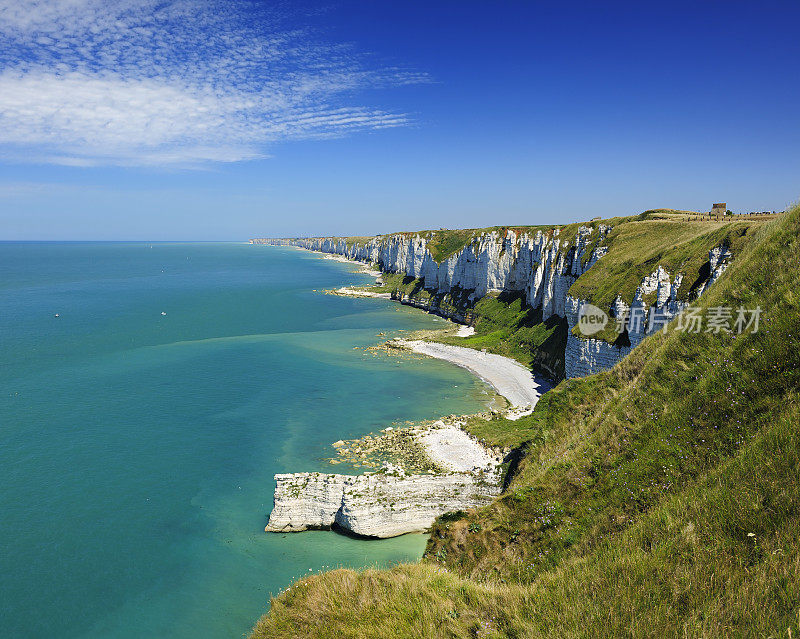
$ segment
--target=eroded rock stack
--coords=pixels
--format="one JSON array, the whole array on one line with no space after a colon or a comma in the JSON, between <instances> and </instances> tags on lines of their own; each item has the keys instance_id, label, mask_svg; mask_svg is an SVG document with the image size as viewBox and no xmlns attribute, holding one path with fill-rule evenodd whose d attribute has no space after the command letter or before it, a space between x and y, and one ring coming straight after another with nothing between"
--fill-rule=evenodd
<instances>
[{"instance_id":1,"label":"eroded rock stack","mask_svg":"<svg viewBox=\"0 0 800 639\"><path fill-rule=\"evenodd\" d=\"M493 468L486 468L485 472L418 475L393 475L374 473L357 476L317 473L276 474L277 486L274 497L274 506L265 530L269 532L296 532L312 529L328 529L335 525L349 532L366 537L387 538L411 532L423 532L431 526L436 517L447 512L477 507L487 504L500 493L499 477Z\"/></svg>"}]
</instances>

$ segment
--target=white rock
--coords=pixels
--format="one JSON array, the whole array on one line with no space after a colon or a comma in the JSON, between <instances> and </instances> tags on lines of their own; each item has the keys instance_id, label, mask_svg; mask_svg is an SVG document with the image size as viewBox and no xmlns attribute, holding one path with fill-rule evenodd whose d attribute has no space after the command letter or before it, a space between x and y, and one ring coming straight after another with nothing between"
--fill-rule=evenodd
<instances>
[{"instance_id":1,"label":"white rock","mask_svg":"<svg viewBox=\"0 0 800 639\"><path fill-rule=\"evenodd\" d=\"M423 279L426 288L442 294L458 289L470 292L471 299L476 300L492 291L523 292L528 306L541 309L543 320L555 315L566 318L570 330L565 351L565 377L588 375L611 367L630 351L630 347L617 347L600 340L579 338L570 333L577 320L577 310L582 302L568 295L571 285L607 253L607 247L597 247L586 260L587 247L593 239L591 227L578 228L574 243L569 247L556 228L550 233L518 234L511 230L504 234L494 231L483 233L440 264L436 263L427 247L427 240L419 235L407 234L377 237L364 244L349 245L341 238L314 238L298 240L273 240L278 244L290 244L317 251L339 255L351 260L379 264L383 270ZM631 310L645 317L641 327L628 327L632 348L654 329L661 328L661 323L648 328L649 319L655 315L668 320L684 310L687 304L676 299L683 275L679 272L674 278L660 265L653 273L643 279L630 305L624 300L615 300L614 309L617 314ZM709 251L710 275L697 292L701 295L727 268L732 254L726 247L720 246ZM462 323L465 318L443 312L438 306L439 299L421 300L404 296L400 302L449 316ZM647 309L642 298L656 292L656 303ZM603 240L612 228L600 224L597 231Z\"/></svg>"},{"instance_id":2,"label":"white rock","mask_svg":"<svg viewBox=\"0 0 800 639\"><path fill-rule=\"evenodd\" d=\"M447 512L481 506L489 503L501 492L497 474L456 473L445 475L414 475L401 477L379 474L367 474L359 476L313 473L275 474L277 485L274 498L274 507L265 530L269 532L296 532L311 529L327 529L335 524L343 529L362 536L383 538L427 530L438 516Z\"/></svg>"}]
</instances>

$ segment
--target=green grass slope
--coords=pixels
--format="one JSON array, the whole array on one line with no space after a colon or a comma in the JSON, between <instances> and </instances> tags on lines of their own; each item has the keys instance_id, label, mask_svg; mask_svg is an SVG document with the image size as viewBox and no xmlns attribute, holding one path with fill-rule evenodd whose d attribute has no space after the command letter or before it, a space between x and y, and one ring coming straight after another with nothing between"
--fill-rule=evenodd
<instances>
[{"instance_id":1,"label":"green grass slope","mask_svg":"<svg viewBox=\"0 0 800 639\"><path fill-rule=\"evenodd\" d=\"M407 296L426 309L435 297L441 313L449 317L460 316L475 328L475 335L465 338L443 336L431 338L444 343L479 349L513 358L536 371L554 379L561 379L564 375L564 355L568 327L565 319L555 316L543 321L541 310L533 309L525 305L523 293L498 293L492 292L475 302L469 300L467 291L455 289L444 295L437 295L436 291L424 288L423 280L398 273L383 273L381 285L367 287L374 292L391 294L395 299Z\"/></svg>"},{"instance_id":2,"label":"green grass slope","mask_svg":"<svg viewBox=\"0 0 800 639\"><path fill-rule=\"evenodd\" d=\"M569 291L572 297L588 301L608 311L618 295L629 304L643 278L662 266L674 277L679 273L684 274L677 298L686 302L695 299L709 275L709 251L716 246L726 246L736 258L753 239L769 218L728 216L718 221L689 212L659 209L632 216L570 224L558 228L562 250L570 250L581 225L593 229L581 260L586 264L597 247L607 248L606 254L574 282ZM563 378L567 326L555 319L546 322L532 309L527 309L513 294L489 295L474 303L464 304L456 292L442 298L443 310L451 304L476 327L476 336L457 344L513 357L537 371L557 380ZM482 233L496 230L502 238L506 231L553 234L556 227L493 227L484 229L425 231L416 234L427 238L429 250L439 263L463 248ZM422 281L398 274L384 276L385 286L374 289L407 295L426 304L437 291L424 289ZM604 332L593 337L614 343L619 337L612 322ZM602 240L598 228L602 224L612 228ZM656 294L652 293L645 302L654 303Z\"/></svg>"},{"instance_id":3,"label":"green grass slope","mask_svg":"<svg viewBox=\"0 0 800 639\"><path fill-rule=\"evenodd\" d=\"M800 210L795 208L759 230L717 284L700 301L700 306L762 307L760 331L741 335L671 332L647 339L612 371L563 383L543 397L532 416L514 423L500 420L486 428L490 437L520 442L521 461L503 496L483 510L442 518L435 524L423 562L385 570L337 570L303 579L272 600L270 613L257 622L252 637L787 637L800 635L800 392Z\"/></svg>"},{"instance_id":4,"label":"green grass slope","mask_svg":"<svg viewBox=\"0 0 800 639\"><path fill-rule=\"evenodd\" d=\"M466 314L475 330L475 335L465 338L454 337L438 338L440 342L477 349L485 349L490 352L513 358L532 369L543 372L551 378L560 379L564 377L564 353L568 328L566 321L557 315L543 321L541 310L528 308L521 293L490 293L476 302Z\"/></svg>"},{"instance_id":5,"label":"green grass slope","mask_svg":"<svg viewBox=\"0 0 800 639\"><path fill-rule=\"evenodd\" d=\"M636 219L615 225L601 245L608 247L608 253L574 283L569 292L574 297L587 300L604 309L609 308L618 295L629 304L643 278L662 266L673 276L679 272L685 274L677 297L682 300L691 300L702 282L709 275L701 271L707 262L709 249L725 244L736 256L763 224L763 220L705 221L687 221L684 215L663 215L655 218Z\"/></svg>"}]
</instances>

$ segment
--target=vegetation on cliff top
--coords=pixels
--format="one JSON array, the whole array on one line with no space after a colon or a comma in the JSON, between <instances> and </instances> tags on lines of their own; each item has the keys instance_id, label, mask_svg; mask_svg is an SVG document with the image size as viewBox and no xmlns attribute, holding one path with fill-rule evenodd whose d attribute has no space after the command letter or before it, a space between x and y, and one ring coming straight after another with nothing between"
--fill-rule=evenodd
<instances>
[{"instance_id":1,"label":"vegetation on cliff top","mask_svg":"<svg viewBox=\"0 0 800 639\"><path fill-rule=\"evenodd\" d=\"M439 263L461 250L482 234L495 231L502 238L510 229L517 234L543 232L551 235L558 228L558 239L563 250L568 250L574 245L580 226L593 229L581 261L585 265L599 246L608 250L598 262L575 282L568 293L574 297L588 301L604 309L609 309L618 295L628 304L632 301L636 289L644 278L662 266L674 277L679 273L685 275L677 295L680 300L692 300L708 276L708 252L716 246L724 246L737 255L768 218L729 217L716 221L692 212L659 209L645 212L639 215L576 223L560 226L502 226L479 229L424 231L404 235L426 237L432 257ZM598 228L601 224L612 228L602 240ZM364 238L346 238L350 241Z\"/></svg>"},{"instance_id":2,"label":"vegetation on cliff top","mask_svg":"<svg viewBox=\"0 0 800 639\"><path fill-rule=\"evenodd\" d=\"M304 579L271 601L271 612L254 628L253 637L448 637L787 636L800 633L800 478L800 320L800 209L796 208L762 228L698 305L763 308L760 331L741 335L669 331L647 339L614 369L591 377L563 382L543 397L532 415L517 422L499 423L487 435L499 438L521 434L521 461L504 495L490 506L473 512L441 518L434 527L423 562L384 571L338 570Z\"/></svg>"},{"instance_id":3,"label":"vegetation on cliff top","mask_svg":"<svg viewBox=\"0 0 800 639\"><path fill-rule=\"evenodd\" d=\"M632 302L637 286L660 266L665 268L673 279L679 273L684 274L677 298L683 301L694 300L710 274L709 250L722 245L735 255L739 254L765 223L765 219L733 218L718 222L686 212L660 209L633 216L570 224L560 228L558 236L561 247L573 247L579 228L584 225L592 229L582 259L584 266L596 248L605 247L608 252L573 283L569 295L609 310L617 296L627 303ZM474 303L466 299L470 291L455 290L438 299L443 310L455 309L476 328L476 335L465 340L446 339L442 341L509 356L554 379L562 379L564 372L564 349L567 331L566 323L555 318L543 322L540 312L527 308L511 294L488 295ZM552 227L495 227L460 231L426 231L420 233L429 239L429 250L438 250L444 240L434 238L447 237L447 250L453 252L463 248L462 241L488 231L498 231L502 237L509 228L516 232L553 231ZM372 289L410 298L426 305L437 292L433 289L426 289L424 281L399 274L385 274L383 286ZM620 337L612 321L604 330L592 336L615 344ZM598 229L601 223L612 230L602 239ZM655 292L645 296L645 304L655 302ZM573 332L578 338L583 335L575 328Z\"/></svg>"},{"instance_id":4,"label":"vegetation on cliff top","mask_svg":"<svg viewBox=\"0 0 800 639\"><path fill-rule=\"evenodd\" d=\"M573 284L568 293L576 298L587 300L604 309L609 309L618 295L629 304L643 278L654 272L662 265L674 279L676 273L683 273L684 277L678 292L678 299L690 300L708 277L708 255L711 248L725 246L737 255L764 221L739 220L727 222L701 221L686 221L684 216L663 216L657 219L634 220L615 225L601 245L608 247L608 252Z\"/></svg>"},{"instance_id":5,"label":"vegetation on cliff top","mask_svg":"<svg viewBox=\"0 0 800 639\"><path fill-rule=\"evenodd\" d=\"M430 233L428 244L428 248L434 260L438 263L444 262L447 258L456 253L469 244L476 235L476 232L472 230L457 230L453 231L438 231Z\"/></svg>"}]
</instances>

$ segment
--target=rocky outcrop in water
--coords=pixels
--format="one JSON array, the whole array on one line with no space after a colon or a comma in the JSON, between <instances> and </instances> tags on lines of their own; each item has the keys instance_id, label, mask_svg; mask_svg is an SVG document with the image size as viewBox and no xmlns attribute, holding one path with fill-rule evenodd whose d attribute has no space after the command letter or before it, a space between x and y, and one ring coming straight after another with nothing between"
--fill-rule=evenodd
<instances>
[{"instance_id":1,"label":"rocky outcrop in water","mask_svg":"<svg viewBox=\"0 0 800 639\"><path fill-rule=\"evenodd\" d=\"M383 538L427 530L437 517L447 512L487 505L500 493L499 477L491 466L481 472L438 475L368 474L357 476L317 473L277 474L273 509L265 530L269 532L297 532L312 529L328 529L335 526L354 534L367 537Z\"/></svg>"}]
</instances>

